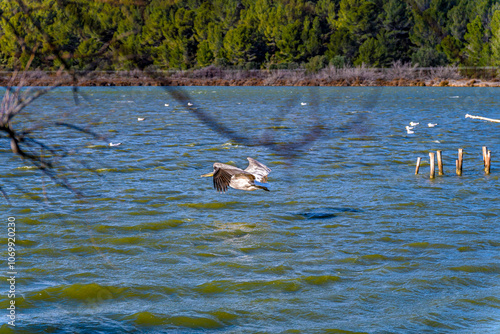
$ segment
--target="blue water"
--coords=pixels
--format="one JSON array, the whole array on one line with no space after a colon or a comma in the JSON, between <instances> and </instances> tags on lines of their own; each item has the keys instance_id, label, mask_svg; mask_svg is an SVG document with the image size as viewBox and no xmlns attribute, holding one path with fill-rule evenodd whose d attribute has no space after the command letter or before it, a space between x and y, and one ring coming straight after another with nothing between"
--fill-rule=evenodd
<instances>
[{"instance_id":1,"label":"blue water","mask_svg":"<svg viewBox=\"0 0 500 334\"><path fill-rule=\"evenodd\" d=\"M187 99L174 99L168 90L159 87L81 88L77 105L70 88L61 88L34 102L12 124L18 129L41 123L34 137L70 154L56 164L57 174L85 196L79 197L10 153L5 138L0 149L1 185L10 200L0 198L4 225L10 215L16 219L16 331L67 333L176 332L345 333L494 333L500 331L500 245L499 124L465 118L465 113L500 119L500 95L495 88L281 87L193 87L180 89ZM245 168L250 156L272 168L269 178L270 192L233 190L221 195L213 189L212 180L199 176L212 170L213 162L229 163ZM444 175L429 179L429 152L443 151ZM76 124L106 136L104 141L53 123L58 121ZM11 330L7 319L9 299L6 292L0 295L2 332ZM493 152L491 175L484 174L481 149L484 145ZM459 147L465 150L463 176L455 176L455 161ZM7 231L5 227L1 277L4 283L7 278ZM406 134L405 126L418 121L414 134ZM417 156L423 160L419 175L414 175ZM439 124L429 129L427 122Z\"/></svg>"}]
</instances>

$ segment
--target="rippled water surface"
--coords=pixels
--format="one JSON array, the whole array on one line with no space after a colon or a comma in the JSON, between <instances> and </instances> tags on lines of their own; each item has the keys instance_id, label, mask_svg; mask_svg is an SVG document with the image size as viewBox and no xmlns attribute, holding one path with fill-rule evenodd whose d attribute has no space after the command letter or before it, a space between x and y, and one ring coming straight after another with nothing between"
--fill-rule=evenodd
<instances>
[{"instance_id":1,"label":"rippled water surface","mask_svg":"<svg viewBox=\"0 0 500 334\"><path fill-rule=\"evenodd\" d=\"M9 216L16 217L17 313L16 328L30 332L75 333L169 332L352 333L497 333L500 329L500 171L499 124L463 118L466 113L500 119L500 93L490 88L383 88L206 87L185 88L194 109L173 99L165 89L159 88L82 88L83 96L76 107L70 88L59 89L30 106L17 123L65 121L84 126L109 137L101 142L61 127L47 127L37 136L48 143L75 149L75 154L61 162L59 171L86 196L80 199L7 152L5 139L0 152L1 186L10 196L11 205L1 198L4 226ZM230 190L223 195L213 190L212 181L199 175L210 172L215 161L247 167L246 157L253 157L273 169L269 177L270 192ZM196 117L192 110L204 110L234 132L252 139L252 143L231 140ZM429 179L429 151L443 150L445 175ZM278 148L299 140L320 124L319 138L289 153ZM484 175L481 148L484 144L493 152L491 175ZM2 331L8 331L6 284L0 297ZM463 177L454 175L458 147L466 150ZM4 233L2 281L6 282L6 227ZM413 175L418 156L424 158L419 176ZM409 121L419 122L412 135L405 132ZM258 146L256 142L273 139L277 146ZM429 129L427 122L439 124ZM111 148L109 142L123 144Z\"/></svg>"}]
</instances>

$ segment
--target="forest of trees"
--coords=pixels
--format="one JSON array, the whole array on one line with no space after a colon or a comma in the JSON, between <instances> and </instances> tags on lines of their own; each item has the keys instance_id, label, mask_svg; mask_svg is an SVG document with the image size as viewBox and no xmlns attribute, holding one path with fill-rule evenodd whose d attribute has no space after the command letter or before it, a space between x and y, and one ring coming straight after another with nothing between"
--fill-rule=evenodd
<instances>
[{"instance_id":1,"label":"forest of trees","mask_svg":"<svg viewBox=\"0 0 500 334\"><path fill-rule=\"evenodd\" d=\"M120 0L114 1L62 0L0 1L0 69L11 70L25 66L32 54L36 55L31 64L32 69L55 70L65 62L74 69L87 70L127 70L136 68L166 70L201 68L212 65L224 68L259 69L292 69L301 67L314 70L329 65L339 67L364 65L372 67L389 67L396 61L426 67L450 65L469 66L500 66L500 0L209 0ZM62 51L58 56L54 56L54 49Z\"/></svg>"}]
</instances>

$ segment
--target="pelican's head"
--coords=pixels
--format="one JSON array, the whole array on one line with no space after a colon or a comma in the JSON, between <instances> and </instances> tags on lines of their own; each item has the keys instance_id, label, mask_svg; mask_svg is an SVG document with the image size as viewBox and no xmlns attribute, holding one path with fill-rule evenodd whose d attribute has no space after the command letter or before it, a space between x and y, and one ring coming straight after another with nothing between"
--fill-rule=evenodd
<instances>
[{"instance_id":1,"label":"pelican's head","mask_svg":"<svg viewBox=\"0 0 500 334\"><path fill-rule=\"evenodd\" d=\"M216 163L215 163L213 167L213 171L209 173L201 175L201 177L210 177L214 176L214 175L217 170Z\"/></svg>"}]
</instances>

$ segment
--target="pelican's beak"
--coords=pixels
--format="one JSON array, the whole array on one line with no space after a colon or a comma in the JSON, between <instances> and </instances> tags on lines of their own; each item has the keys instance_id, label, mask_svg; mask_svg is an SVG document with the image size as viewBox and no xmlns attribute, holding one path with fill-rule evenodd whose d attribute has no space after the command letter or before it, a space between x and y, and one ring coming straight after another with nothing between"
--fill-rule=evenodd
<instances>
[{"instance_id":1,"label":"pelican's beak","mask_svg":"<svg viewBox=\"0 0 500 334\"><path fill-rule=\"evenodd\" d=\"M209 173L201 175L201 177L209 177L213 176L214 173L212 172Z\"/></svg>"}]
</instances>

